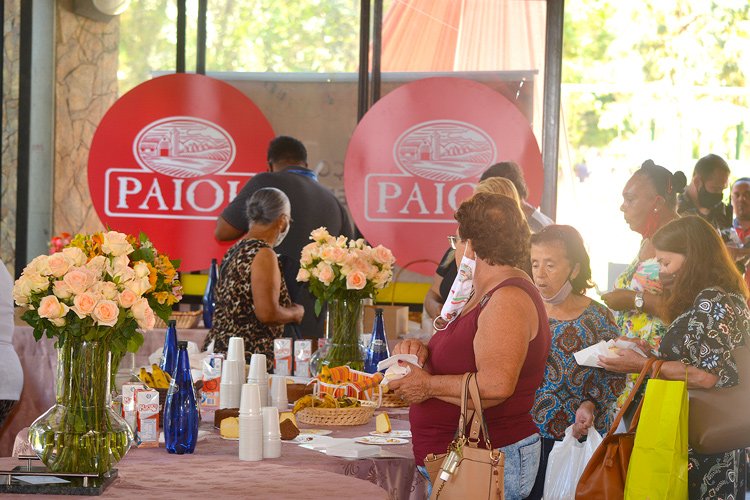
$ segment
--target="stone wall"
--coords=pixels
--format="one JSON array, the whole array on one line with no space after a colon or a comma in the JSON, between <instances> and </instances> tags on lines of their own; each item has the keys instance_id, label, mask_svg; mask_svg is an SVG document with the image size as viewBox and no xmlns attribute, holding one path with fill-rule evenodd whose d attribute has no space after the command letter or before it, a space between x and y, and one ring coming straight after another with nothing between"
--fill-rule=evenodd
<instances>
[{"instance_id":1,"label":"stone wall","mask_svg":"<svg viewBox=\"0 0 750 500\"><path fill-rule=\"evenodd\" d=\"M0 170L0 258L14 276L15 256L17 162L18 124L20 13L20 0L4 0L4 31L3 76L1 150L2 166Z\"/></svg>"},{"instance_id":2,"label":"stone wall","mask_svg":"<svg viewBox=\"0 0 750 500\"><path fill-rule=\"evenodd\" d=\"M56 103L55 174L53 216L53 233L67 232L73 234L84 232L88 233L104 229L93 207L88 187L87 174L88 154L94 133L103 116L117 98L118 43L119 39L119 18L115 18L108 23L101 22L75 15L72 10L72 0L58 0L56 39L57 52L56 61Z\"/></svg>"}]
</instances>

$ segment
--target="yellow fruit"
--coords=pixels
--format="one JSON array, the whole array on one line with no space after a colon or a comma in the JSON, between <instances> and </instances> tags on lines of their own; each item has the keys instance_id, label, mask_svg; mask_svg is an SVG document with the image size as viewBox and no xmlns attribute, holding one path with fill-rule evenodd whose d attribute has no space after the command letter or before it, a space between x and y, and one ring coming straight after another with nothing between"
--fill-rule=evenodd
<instances>
[{"instance_id":1,"label":"yellow fruit","mask_svg":"<svg viewBox=\"0 0 750 500\"><path fill-rule=\"evenodd\" d=\"M299 410L312 406L313 399L313 395L308 394L304 396L296 401L292 410L295 415Z\"/></svg>"},{"instance_id":2,"label":"yellow fruit","mask_svg":"<svg viewBox=\"0 0 750 500\"><path fill-rule=\"evenodd\" d=\"M321 408L337 408L336 399L328 393L322 393L318 400L320 400L320 405L316 400L316 406L319 406Z\"/></svg>"},{"instance_id":3,"label":"yellow fruit","mask_svg":"<svg viewBox=\"0 0 750 500\"><path fill-rule=\"evenodd\" d=\"M145 370L147 369L141 367L139 377L143 382L147 384L147 386L152 388L156 388L156 384L154 379L151 373Z\"/></svg>"},{"instance_id":4,"label":"yellow fruit","mask_svg":"<svg viewBox=\"0 0 750 500\"><path fill-rule=\"evenodd\" d=\"M169 387L170 383L170 378L168 374L159 368L159 366L155 364L152 365L153 374L153 378L156 385L154 386L157 388L161 388L165 389Z\"/></svg>"}]
</instances>

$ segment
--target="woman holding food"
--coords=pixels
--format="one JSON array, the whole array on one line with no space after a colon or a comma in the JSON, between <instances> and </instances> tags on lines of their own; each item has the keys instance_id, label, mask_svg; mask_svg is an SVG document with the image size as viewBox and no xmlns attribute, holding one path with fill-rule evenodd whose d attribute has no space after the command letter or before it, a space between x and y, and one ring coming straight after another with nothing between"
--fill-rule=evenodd
<instances>
[{"instance_id":1,"label":"woman holding food","mask_svg":"<svg viewBox=\"0 0 750 500\"><path fill-rule=\"evenodd\" d=\"M551 329L551 348L546 364L544 381L536 394L532 414L541 434L541 450L540 465L533 490L528 499L542 499L548 457L555 443L563 440L567 427L573 425L573 436L579 438L587 433L592 424L598 430L608 430L611 425L617 398L624 388L626 378L620 374L577 364L574 353L597 343L617 338L619 334L611 312L603 305L585 296L585 291L592 287L590 261L581 236L574 227L562 225L550 225L531 236L531 265L534 281L542 296Z\"/></svg>"},{"instance_id":2,"label":"woman holding food","mask_svg":"<svg viewBox=\"0 0 750 500\"><path fill-rule=\"evenodd\" d=\"M249 228L246 235L229 248L223 259L216 289L216 301L213 325L204 343L204 349L214 339L216 352L227 352L230 337L236 336L244 338L245 354L248 364L253 353L265 353L268 371L273 368L273 340L282 336L284 323L300 324L304 311L303 307L291 302L276 254L272 249L281 243L288 232L291 222L289 200L283 192L275 188L263 188L255 192L248 202L247 209Z\"/></svg>"},{"instance_id":3,"label":"woman holding food","mask_svg":"<svg viewBox=\"0 0 750 500\"><path fill-rule=\"evenodd\" d=\"M637 256L625 271L617 277L614 291L604 294L600 297L608 307L616 312L616 321L622 335L646 341L650 346L648 350L657 350L661 338L665 331L665 326L659 317L662 300L662 286L659 280L659 268L651 238L657 230L678 217L677 212L677 194L684 190L687 180L683 173L678 171L673 174L665 168L647 160L632 176L623 189L623 202L620 208L627 223L632 231L639 233L643 239ZM636 374L628 376L625 390L620 396L618 404L622 404L629 394L637 378Z\"/></svg>"},{"instance_id":4,"label":"woman holding food","mask_svg":"<svg viewBox=\"0 0 750 500\"><path fill-rule=\"evenodd\" d=\"M658 357L668 361L661 367L660 378L671 380L687 380L688 388L730 387L747 381L740 381L732 350L745 344L745 334L750 326L750 311L745 301L749 295L747 285L735 266L717 231L700 216L687 216L666 225L653 235L652 241L656 258L660 266L660 279L665 289L662 316L669 326L659 345ZM745 451L741 449L710 455L702 455L689 448L688 484L690 500L707 499L743 499L745 495ZM615 357L600 357L599 365L608 370L624 373L639 373L647 359L630 350L620 350ZM638 341L642 349L650 345L643 341Z\"/></svg>"},{"instance_id":5,"label":"woman holding food","mask_svg":"<svg viewBox=\"0 0 750 500\"><path fill-rule=\"evenodd\" d=\"M475 260L475 272L470 278L471 297L445 329L437 332L426 345L415 339L406 339L394 348L394 354L415 354L421 367L409 365L411 372L402 379L389 382L389 387L411 405L410 414L414 455L420 472L428 479L423 459L430 453L445 453L455 434L459 419L462 374L475 371L491 445L505 453L505 499L510 500L524 499L531 491L537 471L540 449L539 435L530 413L536 391L542 381L550 343L549 324L539 292L525 273L518 269L528 258L529 228L517 203L506 196L479 192L463 202L456 212L458 232L449 239L455 247L457 260L463 264L468 260Z\"/></svg>"}]
</instances>

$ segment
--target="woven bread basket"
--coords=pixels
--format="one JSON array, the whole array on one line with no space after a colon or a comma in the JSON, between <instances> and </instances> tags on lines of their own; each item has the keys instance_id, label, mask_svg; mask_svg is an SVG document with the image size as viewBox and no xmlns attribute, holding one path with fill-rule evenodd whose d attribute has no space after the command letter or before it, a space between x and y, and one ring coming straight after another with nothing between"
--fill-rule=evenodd
<instances>
[{"instance_id":1,"label":"woven bread basket","mask_svg":"<svg viewBox=\"0 0 750 500\"><path fill-rule=\"evenodd\" d=\"M201 318L202 311L172 311L170 318L176 321L176 328L181 329L188 329L195 328ZM162 319L157 316L156 315L154 328L166 329L167 326Z\"/></svg>"},{"instance_id":2,"label":"woven bread basket","mask_svg":"<svg viewBox=\"0 0 750 500\"><path fill-rule=\"evenodd\" d=\"M402 399L398 396L393 393L386 393L382 395L382 402L380 407L390 408L401 407L407 407L411 404Z\"/></svg>"},{"instance_id":3,"label":"woven bread basket","mask_svg":"<svg viewBox=\"0 0 750 500\"><path fill-rule=\"evenodd\" d=\"M360 400L361 407L351 408L324 408L308 407L298 411L296 415L296 419L307 424L325 426L347 426L362 425L368 423L372 417L376 408L377 403L369 401Z\"/></svg>"}]
</instances>

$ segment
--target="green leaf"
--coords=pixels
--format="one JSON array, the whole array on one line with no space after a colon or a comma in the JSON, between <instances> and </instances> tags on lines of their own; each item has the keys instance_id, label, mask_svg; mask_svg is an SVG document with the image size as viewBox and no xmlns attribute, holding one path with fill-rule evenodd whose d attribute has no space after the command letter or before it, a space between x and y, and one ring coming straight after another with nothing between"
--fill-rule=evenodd
<instances>
[{"instance_id":1,"label":"green leaf","mask_svg":"<svg viewBox=\"0 0 750 500\"><path fill-rule=\"evenodd\" d=\"M319 317L322 310L322 304L320 299L318 298L316 298L315 304L314 309L315 307L315 311L316 317Z\"/></svg>"},{"instance_id":2,"label":"green leaf","mask_svg":"<svg viewBox=\"0 0 750 500\"><path fill-rule=\"evenodd\" d=\"M141 244L142 244L148 241L148 237L144 232L140 232L139 236L139 240Z\"/></svg>"}]
</instances>

